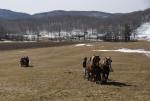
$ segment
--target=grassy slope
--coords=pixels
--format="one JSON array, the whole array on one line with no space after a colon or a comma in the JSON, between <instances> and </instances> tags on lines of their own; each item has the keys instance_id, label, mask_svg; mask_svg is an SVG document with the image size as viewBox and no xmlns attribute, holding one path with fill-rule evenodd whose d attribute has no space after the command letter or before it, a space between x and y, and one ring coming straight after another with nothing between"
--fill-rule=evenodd
<instances>
[{"instance_id":1,"label":"grassy slope","mask_svg":"<svg viewBox=\"0 0 150 101\"><path fill-rule=\"evenodd\" d=\"M8 51L4 51L0 52L0 101L105 101L121 101L149 101L150 97L150 58L149 58L142 54L129 54L110 52L91 52L91 50L96 49L107 49L130 48L143 48L150 51L150 42L145 42L123 43L113 43L102 42L94 44L97 46L91 47L74 47L73 45L67 46L57 47L43 48L18 50ZM102 59L105 56L112 56L113 62L113 67L115 71L109 75L111 80L108 85L98 85L92 82L88 82L82 78L81 63L84 56L89 56L93 54L101 55ZM19 59L22 55L27 55L30 57L33 67L27 68L21 68L18 63Z\"/></svg>"}]
</instances>

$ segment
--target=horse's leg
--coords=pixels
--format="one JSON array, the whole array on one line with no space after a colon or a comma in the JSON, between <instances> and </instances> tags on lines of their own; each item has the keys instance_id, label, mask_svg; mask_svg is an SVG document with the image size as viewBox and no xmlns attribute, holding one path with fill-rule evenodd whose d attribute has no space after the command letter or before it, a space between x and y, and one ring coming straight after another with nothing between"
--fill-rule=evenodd
<instances>
[{"instance_id":1,"label":"horse's leg","mask_svg":"<svg viewBox=\"0 0 150 101\"><path fill-rule=\"evenodd\" d=\"M94 77L92 72L90 72L90 81L94 81Z\"/></svg>"},{"instance_id":2,"label":"horse's leg","mask_svg":"<svg viewBox=\"0 0 150 101\"><path fill-rule=\"evenodd\" d=\"M92 73L92 81L94 82L96 78L95 68L94 70L93 68L91 75Z\"/></svg>"},{"instance_id":3,"label":"horse's leg","mask_svg":"<svg viewBox=\"0 0 150 101\"><path fill-rule=\"evenodd\" d=\"M27 63L27 67L31 66L29 64L29 60Z\"/></svg>"},{"instance_id":4,"label":"horse's leg","mask_svg":"<svg viewBox=\"0 0 150 101\"><path fill-rule=\"evenodd\" d=\"M99 69L98 74L98 79L100 83L101 80L101 71Z\"/></svg>"},{"instance_id":5,"label":"horse's leg","mask_svg":"<svg viewBox=\"0 0 150 101\"><path fill-rule=\"evenodd\" d=\"M26 60L25 62L25 66L28 67L28 64Z\"/></svg>"},{"instance_id":6,"label":"horse's leg","mask_svg":"<svg viewBox=\"0 0 150 101\"><path fill-rule=\"evenodd\" d=\"M94 76L92 72L90 72L89 75L89 81L95 82L94 81Z\"/></svg>"},{"instance_id":7,"label":"horse's leg","mask_svg":"<svg viewBox=\"0 0 150 101\"><path fill-rule=\"evenodd\" d=\"M29 63L30 62L26 61L26 67L29 67Z\"/></svg>"},{"instance_id":8,"label":"horse's leg","mask_svg":"<svg viewBox=\"0 0 150 101\"><path fill-rule=\"evenodd\" d=\"M103 84L104 80L104 72L102 71L100 75L101 78L100 83Z\"/></svg>"},{"instance_id":9,"label":"horse's leg","mask_svg":"<svg viewBox=\"0 0 150 101\"><path fill-rule=\"evenodd\" d=\"M88 73L88 82L90 79L90 72L88 71L87 75Z\"/></svg>"},{"instance_id":10,"label":"horse's leg","mask_svg":"<svg viewBox=\"0 0 150 101\"><path fill-rule=\"evenodd\" d=\"M102 74L100 70L99 72L99 81L101 81L102 77L101 79L101 74Z\"/></svg>"},{"instance_id":11,"label":"horse's leg","mask_svg":"<svg viewBox=\"0 0 150 101\"><path fill-rule=\"evenodd\" d=\"M98 68L96 71L96 78L97 84L100 80L100 72Z\"/></svg>"},{"instance_id":12,"label":"horse's leg","mask_svg":"<svg viewBox=\"0 0 150 101\"><path fill-rule=\"evenodd\" d=\"M24 59L22 62L23 67L26 67L26 61Z\"/></svg>"},{"instance_id":13,"label":"horse's leg","mask_svg":"<svg viewBox=\"0 0 150 101\"><path fill-rule=\"evenodd\" d=\"M96 67L94 68L93 68L92 72L93 82L97 81L98 72Z\"/></svg>"},{"instance_id":14,"label":"horse's leg","mask_svg":"<svg viewBox=\"0 0 150 101\"><path fill-rule=\"evenodd\" d=\"M29 67L29 61L26 60L26 67Z\"/></svg>"},{"instance_id":15,"label":"horse's leg","mask_svg":"<svg viewBox=\"0 0 150 101\"><path fill-rule=\"evenodd\" d=\"M98 71L99 70L95 69L95 80L97 83L98 79Z\"/></svg>"},{"instance_id":16,"label":"horse's leg","mask_svg":"<svg viewBox=\"0 0 150 101\"><path fill-rule=\"evenodd\" d=\"M88 76L88 72L85 68L85 77L87 80Z\"/></svg>"},{"instance_id":17,"label":"horse's leg","mask_svg":"<svg viewBox=\"0 0 150 101\"><path fill-rule=\"evenodd\" d=\"M88 72L84 67L84 79L87 79L88 77L87 78L88 74Z\"/></svg>"},{"instance_id":18,"label":"horse's leg","mask_svg":"<svg viewBox=\"0 0 150 101\"><path fill-rule=\"evenodd\" d=\"M83 71L84 69L84 79L86 79L86 69L84 67Z\"/></svg>"},{"instance_id":19,"label":"horse's leg","mask_svg":"<svg viewBox=\"0 0 150 101\"><path fill-rule=\"evenodd\" d=\"M109 75L109 71L107 71L106 82L108 79Z\"/></svg>"},{"instance_id":20,"label":"horse's leg","mask_svg":"<svg viewBox=\"0 0 150 101\"><path fill-rule=\"evenodd\" d=\"M85 78L85 68L82 68L83 76L84 80Z\"/></svg>"},{"instance_id":21,"label":"horse's leg","mask_svg":"<svg viewBox=\"0 0 150 101\"><path fill-rule=\"evenodd\" d=\"M97 70L97 82L95 83L99 83L101 79L100 72L100 70Z\"/></svg>"},{"instance_id":22,"label":"horse's leg","mask_svg":"<svg viewBox=\"0 0 150 101\"><path fill-rule=\"evenodd\" d=\"M106 81L106 71L104 69L102 77L102 83L105 83Z\"/></svg>"},{"instance_id":23,"label":"horse's leg","mask_svg":"<svg viewBox=\"0 0 150 101\"><path fill-rule=\"evenodd\" d=\"M91 81L94 82L95 82L95 78L96 72L95 74L95 69L94 65L91 65Z\"/></svg>"},{"instance_id":24,"label":"horse's leg","mask_svg":"<svg viewBox=\"0 0 150 101\"><path fill-rule=\"evenodd\" d=\"M98 72L96 68L95 71L95 80L97 84L98 78Z\"/></svg>"}]
</instances>

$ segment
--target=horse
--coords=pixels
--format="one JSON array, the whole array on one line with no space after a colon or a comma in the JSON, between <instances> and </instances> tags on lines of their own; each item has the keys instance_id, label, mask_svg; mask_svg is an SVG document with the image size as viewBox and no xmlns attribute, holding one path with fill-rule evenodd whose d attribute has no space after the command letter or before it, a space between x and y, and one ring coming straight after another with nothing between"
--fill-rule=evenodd
<instances>
[{"instance_id":1,"label":"horse","mask_svg":"<svg viewBox=\"0 0 150 101\"><path fill-rule=\"evenodd\" d=\"M27 57L23 57L20 59L20 63L21 67L29 67L29 60L28 55Z\"/></svg>"},{"instance_id":2,"label":"horse","mask_svg":"<svg viewBox=\"0 0 150 101\"><path fill-rule=\"evenodd\" d=\"M87 73L88 76L88 80L93 81L97 81L99 77L98 78L99 74L99 70L98 72L99 68L99 64L100 58L99 56L93 56L86 62L86 66L85 69Z\"/></svg>"},{"instance_id":3,"label":"horse","mask_svg":"<svg viewBox=\"0 0 150 101\"><path fill-rule=\"evenodd\" d=\"M101 63L99 67L100 67L101 74L100 72L101 83L103 83L107 82L109 75L109 73L112 69L111 65L112 61L111 57L105 57L103 61L103 63Z\"/></svg>"}]
</instances>

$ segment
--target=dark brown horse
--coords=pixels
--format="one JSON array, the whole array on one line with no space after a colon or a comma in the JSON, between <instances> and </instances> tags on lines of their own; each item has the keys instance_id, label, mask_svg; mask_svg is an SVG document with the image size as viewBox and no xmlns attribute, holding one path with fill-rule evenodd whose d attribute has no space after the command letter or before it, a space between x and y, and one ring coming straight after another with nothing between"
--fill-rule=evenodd
<instances>
[{"instance_id":1,"label":"dark brown horse","mask_svg":"<svg viewBox=\"0 0 150 101\"><path fill-rule=\"evenodd\" d=\"M111 57L106 57L105 59L104 57L103 63L101 63L99 67L100 67L100 73L101 83L103 83L107 82L109 75L109 73L112 69L111 65L112 61Z\"/></svg>"},{"instance_id":2,"label":"dark brown horse","mask_svg":"<svg viewBox=\"0 0 150 101\"><path fill-rule=\"evenodd\" d=\"M99 72L100 74L99 70L99 66L100 58L99 56L93 56L86 62L86 66L85 70L87 71L88 79L88 80L93 81L97 81L99 77L97 76L100 76Z\"/></svg>"}]
</instances>

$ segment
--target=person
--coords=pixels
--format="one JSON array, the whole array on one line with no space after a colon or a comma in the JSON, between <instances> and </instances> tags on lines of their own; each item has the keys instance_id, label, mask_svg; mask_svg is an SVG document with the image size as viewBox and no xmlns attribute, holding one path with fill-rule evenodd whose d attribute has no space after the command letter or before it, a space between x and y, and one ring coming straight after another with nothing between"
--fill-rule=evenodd
<instances>
[{"instance_id":1,"label":"person","mask_svg":"<svg viewBox=\"0 0 150 101\"><path fill-rule=\"evenodd\" d=\"M83 71L84 77L86 80L87 76L86 66L87 62L87 57L84 57L83 62Z\"/></svg>"},{"instance_id":2,"label":"person","mask_svg":"<svg viewBox=\"0 0 150 101\"><path fill-rule=\"evenodd\" d=\"M21 57L20 62L21 67L23 67L24 63L24 57Z\"/></svg>"},{"instance_id":3,"label":"person","mask_svg":"<svg viewBox=\"0 0 150 101\"><path fill-rule=\"evenodd\" d=\"M26 66L29 67L29 57L27 55L25 58L26 62Z\"/></svg>"}]
</instances>

